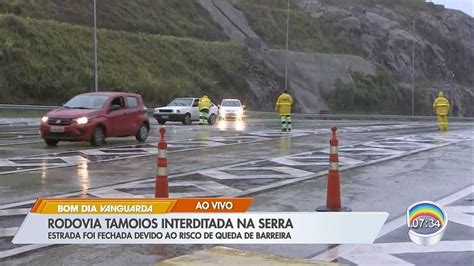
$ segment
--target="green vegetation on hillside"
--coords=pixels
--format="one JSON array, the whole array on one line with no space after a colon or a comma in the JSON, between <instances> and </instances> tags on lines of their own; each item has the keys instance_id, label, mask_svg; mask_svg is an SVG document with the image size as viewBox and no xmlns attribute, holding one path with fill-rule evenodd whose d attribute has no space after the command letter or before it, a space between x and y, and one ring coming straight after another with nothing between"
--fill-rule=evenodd
<instances>
[{"instance_id":1,"label":"green vegetation on hillside","mask_svg":"<svg viewBox=\"0 0 474 266\"><path fill-rule=\"evenodd\" d=\"M212 19L196 0L97 0L97 24L99 28L136 32L140 32L185 37L190 37L207 40L222 40L226 38L221 29ZM90 27L93 25L93 9L92 0L0 0L0 12L41 19L53 20Z\"/></svg>"},{"instance_id":2,"label":"green vegetation on hillside","mask_svg":"<svg viewBox=\"0 0 474 266\"><path fill-rule=\"evenodd\" d=\"M106 30L98 30L99 46L99 86L101 90L121 90L142 93L146 102L152 105L167 103L174 96L198 96L204 92L216 98L224 94L233 95L245 95L248 88L243 75L243 61L252 61L245 47L232 42L208 42L176 37L138 34ZM9 15L0 15L0 102L58 104L75 94L91 90L93 77L92 52L92 32L90 28L51 21L32 19Z\"/></svg>"},{"instance_id":3,"label":"green vegetation on hillside","mask_svg":"<svg viewBox=\"0 0 474 266\"><path fill-rule=\"evenodd\" d=\"M336 81L334 90L326 90L321 94L332 109L342 113L363 113L396 114L409 115L411 112L411 87L401 86L396 86L395 82L386 69L382 67L378 67L375 76L366 76L355 71L351 75L353 82L349 83L345 83L340 80ZM416 113L430 113L430 108L423 103L432 101L427 98L427 93L425 89L417 88L415 96Z\"/></svg>"},{"instance_id":4,"label":"green vegetation on hillside","mask_svg":"<svg viewBox=\"0 0 474 266\"><path fill-rule=\"evenodd\" d=\"M365 76L357 72L351 74L353 82L349 83L345 83L339 79L335 82L335 90L331 91L326 91L323 96L333 109L349 112L356 111L366 111L371 112L384 110L387 106L385 104L390 92L393 90L388 73L384 69L378 68L376 76Z\"/></svg>"},{"instance_id":5,"label":"green vegetation on hillside","mask_svg":"<svg viewBox=\"0 0 474 266\"><path fill-rule=\"evenodd\" d=\"M244 13L251 26L257 34L261 36L266 43L272 48L281 49L285 49L286 43L287 0L231 0L232 3ZM289 45L289 50L339 54L358 54L353 46L340 39L335 36L329 36L321 31L321 29L308 14L301 9L290 2Z\"/></svg>"}]
</instances>

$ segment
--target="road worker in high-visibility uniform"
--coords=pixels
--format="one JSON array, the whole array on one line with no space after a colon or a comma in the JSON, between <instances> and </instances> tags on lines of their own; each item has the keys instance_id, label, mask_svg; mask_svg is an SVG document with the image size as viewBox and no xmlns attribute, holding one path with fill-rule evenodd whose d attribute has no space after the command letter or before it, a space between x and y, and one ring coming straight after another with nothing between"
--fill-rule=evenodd
<instances>
[{"instance_id":1,"label":"road worker in high-visibility uniform","mask_svg":"<svg viewBox=\"0 0 474 266\"><path fill-rule=\"evenodd\" d=\"M292 126L291 115L291 110L293 102L293 99L291 95L289 95L287 90L286 90L278 97L275 108L278 113L279 113L281 120L281 125L282 131L291 131Z\"/></svg>"},{"instance_id":2,"label":"road worker in high-visibility uniform","mask_svg":"<svg viewBox=\"0 0 474 266\"><path fill-rule=\"evenodd\" d=\"M448 129L448 116L450 108L450 105L448 99L444 97L444 92L440 91L438 96L434 101L433 106L433 110L437 116L439 130L443 131L447 131Z\"/></svg>"},{"instance_id":3,"label":"road worker in high-visibility uniform","mask_svg":"<svg viewBox=\"0 0 474 266\"><path fill-rule=\"evenodd\" d=\"M203 97L199 99L198 107L199 109L199 125L208 125L208 121L209 111L211 107L211 101L206 94Z\"/></svg>"}]
</instances>

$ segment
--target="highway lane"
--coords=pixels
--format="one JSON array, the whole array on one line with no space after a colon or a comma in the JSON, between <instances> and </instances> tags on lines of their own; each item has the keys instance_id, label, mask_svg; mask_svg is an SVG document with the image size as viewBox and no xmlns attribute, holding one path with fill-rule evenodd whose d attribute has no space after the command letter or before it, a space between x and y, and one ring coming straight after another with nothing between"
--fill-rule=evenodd
<instances>
[{"instance_id":1,"label":"highway lane","mask_svg":"<svg viewBox=\"0 0 474 266\"><path fill-rule=\"evenodd\" d=\"M318 184L315 188L320 194L324 189L323 181L327 168L327 154L330 125L336 124L339 128L339 135L341 150L341 166L356 169L367 167L373 163L378 164L381 159L394 157L393 162L402 161L416 153L425 156L431 152L467 141L472 137L472 128L469 123L453 123L449 132L444 134L437 131L434 123L392 122L376 123L369 121L301 121L296 123L292 134L284 133L278 130L278 120L249 121L244 131L227 130L223 131L217 127L185 127L178 125L168 125L170 138L179 144L183 139L194 140L185 142L174 151L169 153L169 167L171 196L177 197L198 196L236 196L250 193L256 197L268 200L272 206L287 206L280 197L272 196L281 188L288 188L293 194L291 183L298 185L306 180L318 180ZM31 205L36 197L53 196L105 197L116 196L150 197L153 191L153 177L156 172L154 152L138 157L120 158L116 160L90 162L90 161L57 169L48 167L48 162L44 163L42 168L25 172L17 172L0 175L1 209L15 211L21 213ZM26 262L38 257L45 263L51 254L64 261L74 252L65 247L55 246L42 250L37 247L29 247L35 252L23 255L22 247L8 245L9 236L20 220L22 215L0 216L0 222L5 227L0 249L7 253L12 250L17 250L22 255L6 258L14 262ZM182 254L201 247L175 247L173 254ZM90 150L89 147L74 143L66 146L75 148L80 147L76 152ZM363 195L367 193L361 187L360 192L355 191L349 194ZM34 149L35 154L40 154L45 148L40 146ZM32 155L23 150L19 157L24 158ZM208 144L196 148L196 142L207 142ZM116 149L120 144L104 147L104 149ZM143 246L136 249L143 253L147 248ZM264 205L260 204L255 208L265 210ZM59 153L69 150L58 147ZM106 253L113 254L108 248L104 248ZM254 138L252 142L246 142L250 136ZM365 153L359 153L360 148L365 148ZM89 258L88 262L94 263L94 258ZM155 256L146 250L147 256ZM82 248L92 253L91 248ZM154 146L156 140L150 140ZM274 249L273 253L278 253L278 249Z\"/></svg>"},{"instance_id":2,"label":"highway lane","mask_svg":"<svg viewBox=\"0 0 474 266\"><path fill-rule=\"evenodd\" d=\"M288 154L305 152L326 147L329 136L329 128L334 123L339 123L341 143L349 144L367 141L369 139L385 138L391 136L399 136L421 132L433 132L431 124L404 124L389 123L375 125L371 122L357 123L340 121L330 122L307 121L296 126L291 134L280 132L273 121L260 121L249 126L245 132L223 132L211 127L183 127L190 130L181 133L181 127L174 133L175 126L169 127L169 173L174 174L255 160L265 159ZM83 144L73 143L65 149L61 147L51 152L45 152L45 146L20 150L20 156L7 156L0 159L0 190L5 197L0 198L0 203L14 202L36 197L79 191L86 194L88 189L152 177L155 173L156 142L151 141L144 146L132 145L128 146L121 142L103 148L92 148ZM453 130L466 128L465 124L453 125ZM179 140L180 135L187 141ZM16 146L10 149L19 150Z\"/></svg>"}]
</instances>

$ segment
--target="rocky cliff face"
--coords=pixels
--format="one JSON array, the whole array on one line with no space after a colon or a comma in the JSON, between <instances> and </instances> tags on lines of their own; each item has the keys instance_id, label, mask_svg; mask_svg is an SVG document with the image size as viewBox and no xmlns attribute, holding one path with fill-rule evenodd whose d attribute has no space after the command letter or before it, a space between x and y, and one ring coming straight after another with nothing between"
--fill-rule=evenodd
<instances>
[{"instance_id":1,"label":"rocky cliff face","mask_svg":"<svg viewBox=\"0 0 474 266\"><path fill-rule=\"evenodd\" d=\"M433 88L450 90L452 104L459 109L458 114L466 116L474 116L473 109L468 105L474 105L473 93L474 89L473 65L474 61L474 19L460 11L452 10L420 0L402 0L398 1L378 0L297 0L298 6L309 14L319 26L325 35L339 40L355 47L362 52L361 56L385 66L398 82L411 84L413 64L413 45L414 47L415 77L416 89L430 95ZM419 104L427 105L429 98ZM419 108L419 111L425 113L425 108Z\"/></svg>"},{"instance_id":2,"label":"rocky cliff face","mask_svg":"<svg viewBox=\"0 0 474 266\"><path fill-rule=\"evenodd\" d=\"M318 113L329 109L322 96L324 90L332 87L336 80L340 80L344 82L352 82L351 71L362 73L366 75L374 75L376 68L374 64L358 56L353 55L312 53L291 51L287 55L284 50L271 49L272 44L267 44L252 28L243 12L227 0L199 0L199 2L222 28L228 37L247 45L253 56L264 62L269 69L279 77L272 76L272 82L268 81L269 75L263 76L264 70L249 68L246 78L250 88L255 95L253 105L262 110L268 111L273 110L275 100L284 88L285 64L287 59L288 67L288 78L289 90L295 101L294 111L305 113Z\"/></svg>"},{"instance_id":3,"label":"rocky cliff face","mask_svg":"<svg viewBox=\"0 0 474 266\"><path fill-rule=\"evenodd\" d=\"M395 114L411 114L412 77L415 83L415 115L431 115L431 105L439 90L443 89L452 103L454 116L474 116L474 77L473 73L474 52L474 19L463 13L419 0L290 0L290 51L287 55L284 50L286 21L286 0L198 0L224 30L227 36L248 46L254 56L263 60L280 78L285 76L285 62L288 61L288 77L290 91L296 100L295 111L311 113L329 110L336 112L365 112ZM280 83L276 83L269 89L262 89L263 93L259 99L265 98L271 101L272 95L282 87ZM257 95L259 88L250 76L246 79ZM259 104L262 110L270 107Z\"/></svg>"}]
</instances>

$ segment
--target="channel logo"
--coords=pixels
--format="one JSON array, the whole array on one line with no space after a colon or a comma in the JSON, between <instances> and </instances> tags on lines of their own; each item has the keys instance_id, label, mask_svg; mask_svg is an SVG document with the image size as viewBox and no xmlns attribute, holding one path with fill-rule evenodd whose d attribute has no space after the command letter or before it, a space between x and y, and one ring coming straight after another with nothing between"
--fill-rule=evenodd
<instances>
[{"instance_id":1,"label":"channel logo","mask_svg":"<svg viewBox=\"0 0 474 266\"><path fill-rule=\"evenodd\" d=\"M409 229L408 233L411 240L416 244L425 246L437 244L442 238L448 223L448 219L446 211L440 206L433 202L427 201L423 201L412 204L407 210L407 225Z\"/></svg>"}]
</instances>

